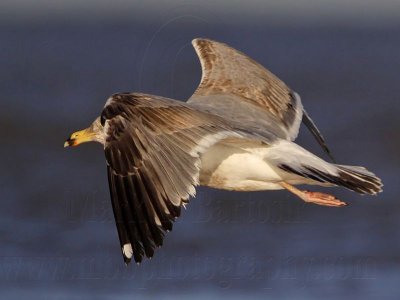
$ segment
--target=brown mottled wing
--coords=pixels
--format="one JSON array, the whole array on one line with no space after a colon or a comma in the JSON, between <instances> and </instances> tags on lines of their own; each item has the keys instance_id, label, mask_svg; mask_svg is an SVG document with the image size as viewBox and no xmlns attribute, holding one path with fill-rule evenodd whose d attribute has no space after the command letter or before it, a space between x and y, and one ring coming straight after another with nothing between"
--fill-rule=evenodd
<instances>
[{"instance_id":1,"label":"brown mottled wing","mask_svg":"<svg viewBox=\"0 0 400 300\"><path fill-rule=\"evenodd\" d=\"M242 125L255 132L262 134L269 132L281 138L293 140L297 137L303 114L303 107L299 95L293 91L277 77L261 65L244 54L222 43L205 39L194 39L192 43L199 57L202 68L202 76L201 81L196 91L188 101L189 104L203 110L208 111ZM325 141L308 114L303 120L321 146L329 154Z\"/></svg>"},{"instance_id":2,"label":"brown mottled wing","mask_svg":"<svg viewBox=\"0 0 400 300\"><path fill-rule=\"evenodd\" d=\"M161 246L163 242L164 232L172 229L172 223L180 214L181 206L187 202L190 196L195 194L195 187L198 183L200 155L205 149L221 139L240 136L215 116L194 110L181 102L160 97L141 94L116 94L109 99L101 115L101 122L106 133L105 152L108 168L109 185L118 232L125 262L128 263L133 257L136 262L140 262L144 256L153 257L154 249Z\"/></svg>"},{"instance_id":3,"label":"brown mottled wing","mask_svg":"<svg viewBox=\"0 0 400 300\"><path fill-rule=\"evenodd\" d=\"M202 68L202 79L197 89L188 102L200 106L205 107L217 114L247 123L253 127L258 125L262 131L263 127L284 139L294 139L297 135L302 116L302 107L300 99L286 84L262 66L244 54L222 43L204 39L194 39L192 43L199 57Z\"/></svg>"}]
</instances>

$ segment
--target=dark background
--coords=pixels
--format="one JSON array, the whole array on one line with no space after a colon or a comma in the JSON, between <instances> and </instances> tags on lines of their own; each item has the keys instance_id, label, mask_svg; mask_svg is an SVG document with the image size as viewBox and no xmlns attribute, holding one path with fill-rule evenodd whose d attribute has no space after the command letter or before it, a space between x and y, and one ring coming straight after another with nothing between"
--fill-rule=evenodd
<instances>
[{"instance_id":1,"label":"dark background","mask_svg":"<svg viewBox=\"0 0 400 300\"><path fill-rule=\"evenodd\" d=\"M0 154L2 159L0 177L1 202L0 215L0 299L174 299L180 296L189 299L269 299L398 299L400 287L400 252L398 188L399 181L400 43L399 4L395 1L337 1L335 5L322 1L317 5L310 1L264 2L251 1L247 3L220 1L214 4L185 4L181 2L88 1L81 5L78 1L19 1L18 5L6 0L0 6ZM139 266L123 264L109 198L104 156L100 144L87 144L75 149L63 149L63 143L70 133L88 126L99 114L108 96L115 92L140 91L185 100L191 95L201 78L200 65L190 42L194 37L207 37L230 44L266 66L300 94L306 108L318 125L338 162L366 166L382 178L385 184L384 192L378 196L360 196L344 189L332 188L331 192L351 205L337 209L305 204L286 191L238 193L201 188L152 260L147 260ZM308 132L302 128L298 143L326 158Z\"/></svg>"}]
</instances>

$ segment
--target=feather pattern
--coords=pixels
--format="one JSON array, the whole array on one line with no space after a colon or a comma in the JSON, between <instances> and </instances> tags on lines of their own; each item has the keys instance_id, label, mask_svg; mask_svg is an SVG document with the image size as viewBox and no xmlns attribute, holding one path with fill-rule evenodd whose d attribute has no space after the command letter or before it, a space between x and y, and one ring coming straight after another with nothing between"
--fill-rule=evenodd
<instances>
[{"instance_id":1,"label":"feather pattern","mask_svg":"<svg viewBox=\"0 0 400 300\"><path fill-rule=\"evenodd\" d=\"M172 223L180 214L181 206L188 202L189 197L195 194L195 186L199 184L200 154L215 143L225 138L238 137L246 137L248 134L230 126L227 122L217 116L197 111L181 102L161 97L127 93L114 95L107 103L101 115L106 136L105 145L105 154L108 166L110 190L118 232L122 249L127 249L126 244L131 247L134 260L139 263L144 256L153 257L154 249L162 245L164 232L172 229ZM129 252L123 251L125 262L130 262Z\"/></svg>"},{"instance_id":2,"label":"feather pattern","mask_svg":"<svg viewBox=\"0 0 400 300\"><path fill-rule=\"evenodd\" d=\"M195 186L201 184L222 189L246 191L278 189L284 188L283 184L318 184L326 186L339 185L363 194L375 194L381 191L382 181L365 168L332 164L324 161L291 141L296 138L303 115L303 121L317 139L321 146L329 153L326 143L314 123L303 109L300 97L275 76L250 58L226 45L208 40L196 39L193 44L199 56L203 70L201 83L195 93L186 103L158 96L135 93L122 93L111 96L99 116L90 127L72 134L63 146L72 146L89 141L95 141L104 145L110 193L122 253L126 265L133 259L139 263L145 257L152 257L156 248L162 246L165 232L172 230L174 220L180 216L181 209L195 193Z\"/></svg>"},{"instance_id":3,"label":"feather pattern","mask_svg":"<svg viewBox=\"0 0 400 300\"><path fill-rule=\"evenodd\" d=\"M202 68L202 79L194 94L188 101L200 108L207 109L216 114L235 121L245 122L261 130L268 130L282 138L293 140L297 136L302 116L302 107L300 99L286 84L273 74L255 61L239 51L225 44L205 39L194 39L192 43L199 57Z\"/></svg>"},{"instance_id":4,"label":"feather pattern","mask_svg":"<svg viewBox=\"0 0 400 300\"><path fill-rule=\"evenodd\" d=\"M202 76L200 84L188 102L196 108L207 111L225 118L234 123L243 124L253 131L264 135L269 133L281 138L293 141L298 135L301 122L305 124L325 152L332 158L332 156L322 135L311 118L303 108L300 96L271 72L255 61L239 51L225 44L207 39L194 39L192 43L198 55L202 68Z\"/></svg>"}]
</instances>

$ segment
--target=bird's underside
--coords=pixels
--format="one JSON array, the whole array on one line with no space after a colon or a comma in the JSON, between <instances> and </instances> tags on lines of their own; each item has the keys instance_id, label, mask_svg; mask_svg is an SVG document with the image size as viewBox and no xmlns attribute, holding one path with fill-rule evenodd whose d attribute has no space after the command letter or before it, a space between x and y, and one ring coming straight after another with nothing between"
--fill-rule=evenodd
<instances>
[{"instance_id":1,"label":"bird's underside","mask_svg":"<svg viewBox=\"0 0 400 300\"><path fill-rule=\"evenodd\" d=\"M109 98L100 116L88 129L72 134L65 145L74 145L88 141L97 141L104 145L112 204L123 257L127 264L132 258L137 262L141 262L144 256L152 257L156 248L162 245L165 232L171 230L174 220L180 215L181 209L195 193L195 187L199 184L215 188L238 191L286 189L305 201L328 206L341 206L345 203L328 194L298 190L294 185L303 184L327 186L342 186L362 194L374 194L381 191L382 182L374 174L361 167L339 165L327 162L294 143L302 120L325 150L329 153L324 140L310 117L305 113L299 96L275 76L250 58L224 44L204 39L195 39L193 44L200 59L203 73L201 82L197 90L186 103L158 96L135 93L118 93Z\"/></svg>"},{"instance_id":2,"label":"bird's underside","mask_svg":"<svg viewBox=\"0 0 400 300\"><path fill-rule=\"evenodd\" d=\"M305 184L328 186L339 185L363 194L375 194L381 190L381 181L362 167L342 166L329 163L319 158L291 141L275 136L268 132L250 132L247 127L208 112L195 109L189 104L152 95L124 93L115 95L110 99L101 116L102 124L106 133L104 145L108 169L111 195L122 248L126 263L133 257L139 263L143 256L152 257L156 248L162 245L164 232L172 229L172 223L180 214L180 209L195 193L195 186L201 184L216 188L237 191L267 190L284 188L297 195L304 201L329 206L341 206L345 203L328 194L300 191L292 185Z\"/></svg>"}]
</instances>

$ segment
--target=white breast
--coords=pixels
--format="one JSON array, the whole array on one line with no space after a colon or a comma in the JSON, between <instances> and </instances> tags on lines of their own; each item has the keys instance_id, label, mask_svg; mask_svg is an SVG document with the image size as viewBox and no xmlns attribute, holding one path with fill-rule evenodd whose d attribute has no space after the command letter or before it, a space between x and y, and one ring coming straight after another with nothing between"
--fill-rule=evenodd
<instances>
[{"instance_id":1,"label":"white breast","mask_svg":"<svg viewBox=\"0 0 400 300\"><path fill-rule=\"evenodd\" d=\"M238 144L236 139L236 143L232 143L220 142L209 148L201 157L201 162L200 183L203 185L222 189L244 191L250 191L279 189L283 188L277 182L283 181L280 175L281 171L269 164L265 157L268 152L268 146L260 144L251 144L245 142Z\"/></svg>"}]
</instances>

